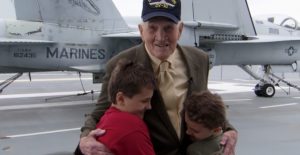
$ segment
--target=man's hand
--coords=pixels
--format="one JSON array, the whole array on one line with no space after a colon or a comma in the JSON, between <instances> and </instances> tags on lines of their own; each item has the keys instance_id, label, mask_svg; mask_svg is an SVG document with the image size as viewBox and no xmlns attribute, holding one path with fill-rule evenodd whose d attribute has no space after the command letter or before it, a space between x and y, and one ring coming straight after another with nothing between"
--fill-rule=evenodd
<instances>
[{"instance_id":1,"label":"man's hand","mask_svg":"<svg viewBox=\"0 0 300 155\"><path fill-rule=\"evenodd\" d=\"M224 151L224 155L235 155L235 148L237 141L238 134L237 131L233 130L228 131L224 132L222 139L220 143L225 146Z\"/></svg>"},{"instance_id":2,"label":"man's hand","mask_svg":"<svg viewBox=\"0 0 300 155\"><path fill-rule=\"evenodd\" d=\"M85 155L113 155L108 148L101 143L97 141L97 137L103 135L105 132L105 130L97 129L93 130L85 137L83 137L80 139L80 143L79 145L81 152Z\"/></svg>"}]
</instances>

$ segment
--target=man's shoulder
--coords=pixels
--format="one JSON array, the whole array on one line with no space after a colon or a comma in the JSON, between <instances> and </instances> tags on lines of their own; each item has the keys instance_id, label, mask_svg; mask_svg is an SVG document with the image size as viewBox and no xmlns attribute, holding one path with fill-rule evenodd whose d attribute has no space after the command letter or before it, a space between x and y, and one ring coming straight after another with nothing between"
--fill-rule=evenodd
<instances>
[{"instance_id":1,"label":"man's shoulder","mask_svg":"<svg viewBox=\"0 0 300 155\"><path fill-rule=\"evenodd\" d=\"M196 64L194 65L205 67L208 63L209 60L208 55L206 52L196 47L190 46L179 46L179 49L181 49L183 56L189 63L190 61L190 64Z\"/></svg>"}]
</instances>

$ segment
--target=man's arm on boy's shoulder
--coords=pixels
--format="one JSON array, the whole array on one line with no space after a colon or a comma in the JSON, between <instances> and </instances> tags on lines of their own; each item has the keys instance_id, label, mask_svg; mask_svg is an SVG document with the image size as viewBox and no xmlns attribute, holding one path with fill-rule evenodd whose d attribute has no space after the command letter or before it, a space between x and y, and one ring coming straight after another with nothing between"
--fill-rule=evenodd
<instances>
[{"instance_id":1,"label":"man's arm on boy's shoulder","mask_svg":"<svg viewBox=\"0 0 300 155\"><path fill-rule=\"evenodd\" d=\"M105 102L106 99L101 97L103 92L102 92L99 98L98 102L94 111L89 115L88 115L84 125L81 129L82 132L80 136L80 140L79 145L74 153L80 155L86 154L84 155L108 155L111 153L108 151L104 151L108 149L102 144L95 139L102 134L98 134L95 129L98 122L101 116L105 113L106 110L110 105L109 101ZM96 132L95 134L92 133Z\"/></svg>"},{"instance_id":2,"label":"man's arm on boy's shoulder","mask_svg":"<svg viewBox=\"0 0 300 155\"><path fill-rule=\"evenodd\" d=\"M224 129L224 133L220 143L224 146L224 152L223 150L224 155L234 155L235 153L235 149L237 141L238 135L238 133L236 129L227 121L226 121Z\"/></svg>"},{"instance_id":3,"label":"man's arm on boy's shoulder","mask_svg":"<svg viewBox=\"0 0 300 155\"><path fill-rule=\"evenodd\" d=\"M105 130L97 129L96 130L92 130L87 136L83 137L80 139L80 143L78 147L76 149L74 153L74 155L113 155L109 149L104 145L102 143L98 142L96 138L103 135L105 132Z\"/></svg>"},{"instance_id":4,"label":"man's arm on boy's shoulder","mask_svg":"<svg viewBox=\"0 0 300 155\"><path fill-rule=\"evenodd\" d=\"M238 134L237 131L233 130L228 131L224 132L222 139L220 143L225 146L223 151L224 155L235 155L235 149L237 141Z\"/></svg>"}]
</instances>

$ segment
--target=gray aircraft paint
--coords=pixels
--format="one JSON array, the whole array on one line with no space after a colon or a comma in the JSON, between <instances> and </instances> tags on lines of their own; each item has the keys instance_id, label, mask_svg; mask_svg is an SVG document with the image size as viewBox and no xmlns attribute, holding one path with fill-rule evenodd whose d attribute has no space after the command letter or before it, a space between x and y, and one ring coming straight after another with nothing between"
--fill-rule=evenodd
<instances>
[{"instance_id":1,"label":"gray aircraft paint","mask_svg":"<svg viewBox=\"0 0 300 155\"><path fill-rule=\"evenodd\" d=\"M139 44L141 40L136 26L128 26L111 0L17 0L13 1L5 0L15 4L11 10L15 12L17 20L0 20L0 72L5 73L19 72L52 71L61 70L100 73L104 72L105 65L110 58L119 52L134 45ZM292 29L270 23L265 24L261 21L257 21L253 22L246 0L230 0L226 1L210 0L185 0L182 4L182 21L184 25L183 33L179 42L182 45L196 46L208 52L210 60L211 67L215 65L267 65L280 66L288 71L300 71L300 41L298 29ZM257 32L267 34L268 37L257 35Z\"/></svg>"}]
</instances>

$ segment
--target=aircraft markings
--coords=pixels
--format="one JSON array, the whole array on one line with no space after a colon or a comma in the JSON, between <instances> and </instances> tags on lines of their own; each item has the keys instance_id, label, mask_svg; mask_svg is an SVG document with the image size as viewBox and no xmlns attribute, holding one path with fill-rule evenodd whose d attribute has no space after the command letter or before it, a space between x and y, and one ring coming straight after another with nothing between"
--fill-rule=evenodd
<instances>
[{"instance_id":1,"label":"aircraft markings","mask_svg":"<svg viewBox=\"0 0 300 155\"><path fill-rule=\"evenodd\" d=\"M297 49L296 49L292 46L289 47L289 48L285 50L286 51L284 52L288 54L288 56L292 56L293 54L297 53Z\"/></svg>"},{"instance_id":2,"label":"aircraft markings","mask_svg":"<svg viewBox=\"0 0 300 155\"><path fill-rule=\"evenodd\" d=\"M30 52L14 52L13 55L13 57L18 58L36 58L36 53Z\"/></svg>"},{"instance_id":3,"label":"aircraft markings","mask_svg":"<svg viewBox=\"0 0 300 155\"><path fill-rule=\"evenodd\" d=\"M61 48L54 48L47 47L46 50L47 50L46 57L49 58L54 58L63 59L61 58L70 59L105 59L106 57L106 52L104 49L94 48L69 48L65 47Z\"/></svg>"},{"instance_id":4,"label":"aircraft markings","mask_svg":"<svg viewBox=\"0 0 300 155\"><path fill-rule=\"evenodd\" d=\"M95 15L100 15L100 10L97 6L93 1L94 0L85 0L88 2L86 3L85 1L81 0L69 0L69 3L73 5L79 6L80 7L86 11L87 11Z\"/></svg>"}]
</instances>

